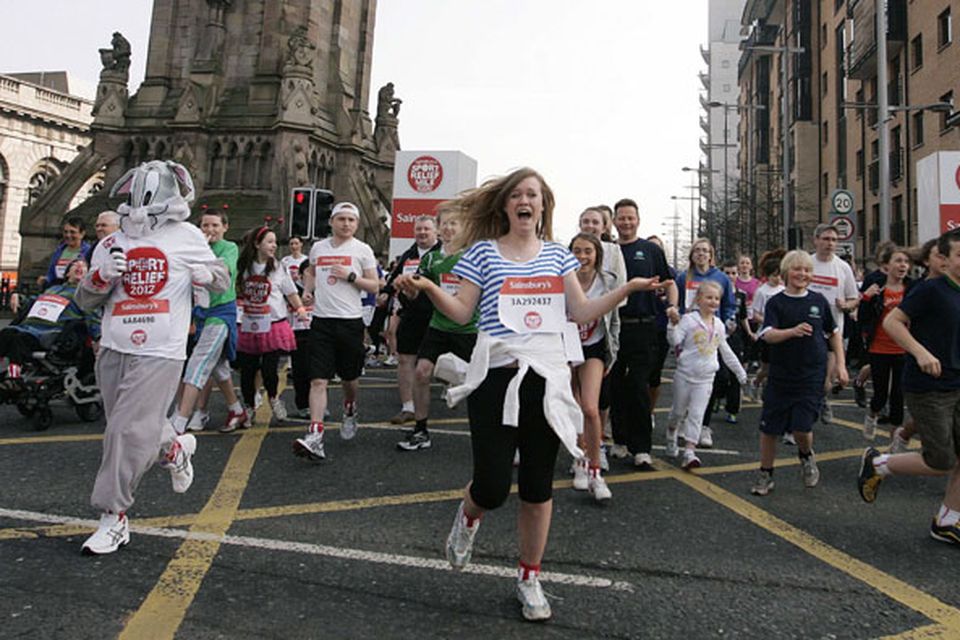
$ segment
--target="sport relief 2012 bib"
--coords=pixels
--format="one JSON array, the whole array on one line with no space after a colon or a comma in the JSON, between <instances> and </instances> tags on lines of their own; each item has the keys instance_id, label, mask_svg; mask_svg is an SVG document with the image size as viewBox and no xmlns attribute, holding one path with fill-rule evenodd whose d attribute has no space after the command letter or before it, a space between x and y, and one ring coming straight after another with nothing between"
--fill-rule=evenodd
<instances>
[{"instance_id":1,"label":"sport relief 2012 bib","mask_svg":"<svg viewBox=\"0 0 960 640\"><path fill-rule=\"evenodd\" d=\"M507 328L518 333L563 333L566 322L566 315L563 279L559 276L534 276L530 277L507 277L500 289L498 309L500 322Z\"/></svg>"},{"instance_id":2,"label":"sport relief 2012 bib","mask_svg":"<svg viewBox=\"0 0 960 640\"><path fill-rule=\"evenodd\" d=\"M349 256L318 256L315 267L317 272L317 278L318 282L321 277L325 277L327 284L332 286L337 284L338 278L330 273L331 268L338 265L350 270L352 263L352 258Z\"/></svg>"},{"instance_id":3,"label":"sport relief 2012 bib","mask_svg":"<svg viewBox=\"0 0 960 640\"><path fill-rule=\"evenodd\" d=\"M69 304L70 300L62 296L51 294L41 294L31 307L27 317L56 323Z\"/></svg>"},{"instance_id":4,"label":"sport relief 2012 bib","mask_svg":"<svg viewBox=\"0 0 960 640\"><path fill-rule=\"evenodd\" d=\"M111 335L117 344L141 347L165 344L172 339L170 305L169 299L155 299L163 290L169 278L169 263L165 254L157 247L138 247L127 251L127 269L120 279L125 292L129 298L115 303L112 309L110 327Z\"/></svg>"},{"instance_id":5,"label":"sport relief 2012 bib","mask_svg":"<svg viewBox=\"0 0 960 640\"><path fill-rule=\"evenodd\" d=\"M456 296L459 292L461 284L461 278L455 274L449 273L442 273L440 276L440 287L442 291L452 296Z\"/></svg>"},{"instance_id":6,"label":"sport relief 2012 bib","mask_svg":"<svg viewBox=\"0 0 960 640\"><path fill-rule=\"evenodd\" d=\"M700 286L701 282L688 279L685 285L685 297L684 301L686 310L689 311L695 308L695 304L696 296Z\"/></svg>"},{"instance_id":7,"label":"sport relief 2012 bib","mask_svg":"<svg viewBox=\"0 0 960 640\"><path fill-rule=\"evenodd\" d=\"M402 275L412 275L417 273L421 260L418 258L414 259L409 259L404 262L402 268Z\"/></svg>"},{"instance_id":8,"label":"sport relief 2012 bib","mask_svg":"<svg viewBox=\"0 0 960 640\"><path fill-rule=\"evenodd\" d=\"M269 279L264 274L247 277L243 285L243 317L241 325L241 331L255 334L266 333L270 331L272 323L269 301L272 285Z\"/></svg>"}]
</instances>

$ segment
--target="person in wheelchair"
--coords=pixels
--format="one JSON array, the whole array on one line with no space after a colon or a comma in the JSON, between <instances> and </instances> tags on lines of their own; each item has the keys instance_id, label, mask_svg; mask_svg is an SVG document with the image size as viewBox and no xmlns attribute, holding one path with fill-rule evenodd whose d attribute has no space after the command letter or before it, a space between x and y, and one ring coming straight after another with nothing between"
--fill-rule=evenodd
<instances>
[{"instance_id":1,"label":"person in wheelchair","mask_svg":"<svg viewBox=\"0 0 960 640\"><path fill-rule=\"evenodd\" d=\"M78 364L81 370L93 367L93 351L85 347L92 341L95 345L100 336L100 314L83 312L74 300L78 283L88 270L84 258L76 258L66 268L64 282L50 287L33 299L22 300L16 293L11 297L10 306L16 317L13 323L0 331L0 356L8 359L6 374L0 382L0 392L14 392L22 388L23 366L32 361L34 352L48 352L48 358L62 364Z\"/></svg>"}]
</instances>

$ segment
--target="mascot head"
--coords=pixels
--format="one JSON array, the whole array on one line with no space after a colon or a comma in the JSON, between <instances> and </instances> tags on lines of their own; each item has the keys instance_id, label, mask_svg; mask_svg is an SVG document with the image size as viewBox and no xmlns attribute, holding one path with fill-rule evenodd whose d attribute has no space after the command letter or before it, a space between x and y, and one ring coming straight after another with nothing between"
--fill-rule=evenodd
<instances>
[{"instance_id":1,"label":"mascot head","mask_svg":"<svg viewBox=\"0 0 960 640\"><path fill-rule=\"evenodd\" d=\"M120 217L120 228L129 237L138 238L152 233L170 221L184 221L190 217L189 203L194 199L194 186L188 171L182 165L169 161L155 161L144 163L126 173L115 183L110 192L111 197L126 194L128 198L127 202L118 206L117 211Z\"/></svg>"}]
</instances>

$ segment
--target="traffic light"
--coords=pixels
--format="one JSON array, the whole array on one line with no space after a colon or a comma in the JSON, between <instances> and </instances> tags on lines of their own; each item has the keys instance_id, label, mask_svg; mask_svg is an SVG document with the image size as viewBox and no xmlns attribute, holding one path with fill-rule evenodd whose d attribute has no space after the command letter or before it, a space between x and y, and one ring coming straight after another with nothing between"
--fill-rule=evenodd
<instances>
[{"instance_id":1,"label":"traffic light","mask_svg":"<svg viewBox=\"0 0 960 640\"><path fill-rule=\"evenodd\" d=\"M330 219L334 202L334 196L333 192L323 189L316 189L314 192L314 210L312 232L311 239L320 239L325 238L331 235L330 223Z\"/></svg>"},{"instance_id":2,"label":"traffic light","mask_svg":"<svg viewBox=\"0 0 960 640\"><path fill-rule=\"evenodd\" d=\"M290 216L289 214L290 227L289 235L304 238L310 237L311 226L314 195L314 189L311 187L299 187L293 189L291 195Z\"/></svg>"}]
</instances>

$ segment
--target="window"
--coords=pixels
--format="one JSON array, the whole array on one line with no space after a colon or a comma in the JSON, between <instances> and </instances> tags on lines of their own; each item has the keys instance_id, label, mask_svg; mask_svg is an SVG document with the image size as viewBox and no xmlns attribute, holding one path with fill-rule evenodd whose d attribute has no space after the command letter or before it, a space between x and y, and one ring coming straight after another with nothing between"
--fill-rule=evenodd
<instances>
[{"instance_id":1,"label":"window","mask_svg":"<svg viewBox=\"0 0 960 640\"><path fill-rule=\"evenodd\" d=\"M948 130L948 125L947 121L950 114L943 111L940 115L940 131L944 132ZM947 103L953 103L953 92L951 91L940 97L939 101Z\"/></svg>"},{"instance_id":2,"label":"window","mask_svg":"<svg viewBox=\"0 0 960 640\"><path fill-rule=\"evenodd\" d=\"M874 160L878 159L879 155L879 140L874 140L871 144L871 159Z\"/></svg>"},{"instance_id":3,"label":"window","mask_svg":"<svg viewBox=\"0 0 960 640\"><path fill-rule=\"evenodd\" d=\"M865 103L865 97L864 90L861 85L861 88L856 92L855 97L855 102L861 105ZM856 119L860 120L863 116L863 109L859 108L855 109Z\"/></svg>"},{"instance_id":4,"label":"window","mask_svg":"<svg viewBox=\"0 0 960 640\"><path fill-rule=\"evenodd\" d=\"M723 87L723 92L726 93L730 93L731 91L731 85L729 84L724 84Z\"/></svg>"},{"instance_id":5,"label":"window","mask_svg":"<svg viewBox=\"0 0 960 640\"><path fill-rule=\"evenodd\" d=\"M828 72L824 71L821 78L821 96L826 96L828 92Z\"/></svg>"},{"instance_id":6,"label":"window","mask_svg":"<svg viewBox=\"0 0 960 640\"><path fill-rule=\"evenodd\" d=\"M730 61L725 59L721 61L721 68L726 69L730 68Z\"/></svg>"},{"instance_id":7,"label":"window","mask_svg":"<svg viewBox=\"0 0 960 640\"><path fill-rule=\"evenodd\" d=\"M821 48L826 48L827 44L827 26L825 23L821 25Z\"/></svg>"},{"instance_id":8,"label":"window","mask_svg":"<svg viewBox=\"0 0 960 640\"><path fill-rule=\"evenodd\" d=\"M856 178L862 178L864 173L865 161L864 153L863 149L859 149L856 153Z\"/></svg>"},{"instance_id":9,"label":"window","mask_svg":"<svg viewBox=\"0 0 960 640\"><path fill-rule=\"evenodd\" d=\"M952 21L950 7L940 14L937 19L938 43L938 47L941 48L948 46L952 41Z\"/></svg>"},{"instance_id":10,"label":"window","mask_svg":"<svg viewBox=\"0 0 960 640\"><path fill-rule=\"evenodd\" d=\"M919 34L911 40L911 46L912 63L911 70L917 70L923 66L923 45L922 34Z\"/></svg>"},{"instance_id":11,"label":"window","mask_svg":"<svg viewBox=\"0 0 960 640\"><path fill-rule=\"evenodd\" d=\"M924 111L917 111L912 116L913 147L921 147L924 143Z\"/></svg>"},{"instance_id":12,"label":"window","mask_svg":"<svg viewBox=\"0 0 960 640\"><path fill-rule=\"evenodd\" d=\"M822 123L822 133L823 143L825 146L829 144L829 122L825 120Z\"/></svg>"},{"instance_id":13,"label":"window","mask_svg":"<svg viewBox=\"0 0 960 640\"><path fill-rule=\"evenodd\" d=\"M825 198L829 191L829 173L825 172L822 176L821 193Z\"/></svg>"}]
</instances>

